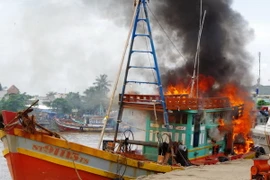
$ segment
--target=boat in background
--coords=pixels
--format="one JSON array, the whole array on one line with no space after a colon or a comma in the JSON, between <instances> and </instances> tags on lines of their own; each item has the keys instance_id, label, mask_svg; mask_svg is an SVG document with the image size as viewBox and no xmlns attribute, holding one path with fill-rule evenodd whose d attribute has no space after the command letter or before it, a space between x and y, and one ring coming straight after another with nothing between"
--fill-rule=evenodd
<instances>
[{"instance_id":1,"label":"boat in background","mask_svg":"<svg viewBox=\"0 0 270 180\"><path fill-rule=\"evenodd\" d=\"M76 132L101 132L103 128L104 124L104 117L105 115L104 110L102 105L100 103L99 112L97 115L89 114L83 114L82 117L67 115L59 117L60 116L55 116L54 121L55 123L58 127L59 131L63 131L67 132L71 131ZM111 111L110 116L108 119L105 130L107 132L113 132L115 128L116 122L116 112Z\"/></svg>"},{"instance_id":2,"label":"boat in background","mask_svg":"<svg viewBox=\"0 0 270 180\"><path fill-rule=\"evenodd\" d=\"M55 116L56 118L56 113L51 110L47 109L38 109L35 107L32 113L34 115L35 115L37 123L50 130L57 131L58 131L58 128L54 120Z\"/></svg>"},{"instance_id":3,"label":"boat in background","mask_svg":"<svg viewBox=\"0 0 270 180\"><path fill-rule=\"evenodd\" d=\"M269 118L266 124L261 124L257 125L253 128L251 129L252 133L252 137L254 141L254 146L260 148L260 153L263 154L270 154L270 121Z\"/></svg>"},{"instance_id":4,"label":"boat in background","mask_svg":"<svg viewBox=\"0 0 270 180\"><path fill-rule=\"evenodd\" d=\"M76 120L73 118L55 118L54 120L58 127L59 131L63 131L67 132L71 131L80 132L101 132L102 129L104 125L103 118L104 117L94 117L91 119L87 119L83 121ZM110 118L110 123L108 124L107 125L105 129L106 132L113 132L114 130L114 118Z\"/></svg>"},{"instance_id":5,"label":"boat in background","mask_svg":"<svg viewBox=\"0 0 270 180\"><path fill-rule=\"evenodd\" d=\"M258 155L269 154L270 154L270 126L269 111L268 107L263 107L258 110L257 112L257 116L255 124L255 126L251 129L252 133L252 137L254 141L254 147L255 147L258 154Z\"/></svg>"},{"instance_id":6,"label":"boat in background","mask_svg":"<svg viewBox=\"0 0 270 180\"><path fill-rule=\"evenodd\" d=\"M101 132L103 128L104 124L104 117L105 115L103 106L100 104L98 113L94 115L95 114L84 114L80 117L79 117L75 115L74 116L70 115L59 116L55 116L53 120L58 127L59 131L63 131L68 132L70 131L75 132ZM112 111L109 116L108 119L105 130L106 132L110 132L114 131L115 126L116 122L116 113Z\"/></svg>"}]
</instances>

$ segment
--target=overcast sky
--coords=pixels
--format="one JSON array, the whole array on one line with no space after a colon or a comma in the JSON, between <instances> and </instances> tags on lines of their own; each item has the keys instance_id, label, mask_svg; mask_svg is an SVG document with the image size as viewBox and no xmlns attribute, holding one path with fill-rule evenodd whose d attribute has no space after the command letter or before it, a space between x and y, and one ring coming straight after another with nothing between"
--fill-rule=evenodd
<instances>
[{"instance_id":1,"label":"overcast sky","mask_svg":"<svg viewBox=\"0 0 270 180\"><path fill-rule=\"evenodd\" d=\"M0 46L0 83L4 86L8 87L14 84L23 92L33 95L37 94L44 95L49 91L64 92L82 92L93 83L97 75L107 73L113 82L120 62L123 49L128 29L119 20L115 21L116 17L105 13L110 9L102 9L98 4L84 3L88 0L2 0L0 3L0 33L1 37ZM265 85L270 84L270 73L267 69L270 58L270 23L269 19L270 15L270 0L235 0L233 6L234 9L240 12L254 30L255 35L253 41L246 47L254 59L254 64L251 68L255 78L258 78L258 53L260 50L262 54L261 63L261 83ZM107 3L107 0L99 0L98 2L102 4ZM130 10L132 10L132 1L130 1ZM154 0L150 1L154 4Z\"/></svg>"},{"instance_id":2,"label":"overcast sky","mask_svg":"<svg viewBox=\"0 0 270 180\"><path fill-rule=\"evenodd\" d=\"M270 85L270 73L269 69L270 63L270 10L270 0L235 0L233 6L234 9L241 13L244 18L248 21L250 25L254 30L255 36L253 40L247 47L248 50L254 58L254 64L252 72L257 80L259 72L259 67L258 52L261 52L261 84L266 85Z\"/></svg>"}]
</instances>

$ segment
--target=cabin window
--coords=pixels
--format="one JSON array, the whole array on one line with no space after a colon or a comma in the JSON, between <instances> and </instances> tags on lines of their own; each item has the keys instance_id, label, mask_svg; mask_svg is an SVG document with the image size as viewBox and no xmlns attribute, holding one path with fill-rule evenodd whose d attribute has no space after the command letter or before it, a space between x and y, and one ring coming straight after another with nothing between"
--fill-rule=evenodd
<instances>
[{"instance_id":1,"label":"cabin window","mask_svg":"<svg viewBox=\"0 0 270 180\"><path fill-rule=\"evenodd\" d=\"M218 121L221 117L221 113L220 112L217 112L213 113L213 123L218 123Z\"/></svg>"},{"instance_id":2,"label":"cabin window","mask_svg":"<svg viewBox=\"0 0 270 180\"><path fill-rule=\"evenodd\" d=\"M205 124L205 118L204 118L200 120L201 125Z\"/></svg>"},{"instance_id":3,"label":"cabin window","mask_svg":"<svg viewBox=\"0 0 270 180\"><path fill-rule=\"evenodd\" d=\"M163 123L163 114L161 113L156 113L158 114L152 113L151 112L150 119L151 121L159 123Z\"/></svg>"},{"instance_id":4,"label":"cabin window","mask_svg":"<svg viewBox=\"0 0 270 180\"><path fill-rule=\"evenodd\" d=\"M205 114L206 118L204 118L204 121L206 121L206 123L213 123L213 114L211 113L207 113Z\"/></svg>"},{"instance_id":5,"label":"cabin window","mask_svg":"<svg viewBox=\"0 0 270 180\"><path fill-rule=\"evenodd\" d=\"M219 112L215 112L214 114L213 112L213 116L214 120L218 119L220 115L219 116Z\"/></svg>"},{"instance_id":6,"label":"cabin window","mask_svg":"<svg viewBox=\"0 0 270 180\"><path fill-rule=\"evenodd\" d=\"M220 115L219 115L222 120L224 117L224 112L220 112Z\"/></svg>"},{"instance_id":7,"label":"cabin window","mask_svg":"<svg viewBox=\"0 0 270 180\"><path fill-rule=\"evenodd\" d=\"M174 123L176 121L176 117L174 115L170 115L169 114L168 119L170 123Z\"/></svg>"},{"instance_id":8,"label":"cabin window","mask_svg":"<svg viewBox=\"0 0 270 180\"><path fill-rule=\"evenodd\" d=\"M214 123L215 117L214 118L214 113L209 113L209 119L211 123Z\"/></svg>"},{"instance_id":9,"label":"cabin window","mask_svg":"<svg viewBox=\"0 0 270 180\"><path fill-rule=\"evenodd\" d=\"M182 114L181 119L181 123L179 124L187 124L188 115L186 114Z\"/></svg>"},{"instance_id":10,"label":"cabin window","mask_svg":"<svg viewBox=\"0 0 270 180\"><path fill-rule=\"evenodd\" d=\"M183 113L177 113L175 116L175 123L178 124L187 124L187 114Z\"/></svg>"},{"instance_id":11,"label":"cabin window","mask_svg":"<svg viewBox=\"0 0 270 180\"><path fill-rule=\"evenodd\" d=\"M176 124L180 124L181 116L181 114L180 113L176 113L175 116L175 122Z\"/></svg>"},{"instance_id":12,"label":"cabin window","mask_svg":"<svg viewBox=\"0 0 270 180\"><path fill-rule=\"evenodd\" d=\"M200 118L200 123L201 125L205 124L207 114L208 113L205 112L201 113Z\"/></svg>"},{"instance_id":13,"label":"cabin window","mask_svg":"<svg viewBox=\"0 0 270 180\"><path fill-rule=\"evenodd\" d=\"M223 119L227 121L229 120L230 122L232 119L232 117L231 112L223 112L224 116L224 118Z\"/></svg>"},{"instance_id":14,"label":"cabin window","mask_svg":"<svg viewBox=\"0 0 270 180\"><path fill-rule=\"evenodd\" d=\"M200 124L201 119L201 115L197 114L196 114L194 116L193 114L192 123L193 126L195 121L198 123L199 122Z\"/></svg>"},{"instance_id":15,"label":"cabin window","mask_svg":"<svg viewBox=\"0 0 270 180\"><path fill-rule=\"evenodd\" d=\"M217 113L213 113L213 122L215 123L219 123L220 118L221 119L226 120L228 117L228 113L224 112L215 112Z\"/></svg>"},{"instance_id":16,"label":"cabin window","mask_svg":"<svg viewBox=\"0 0 270 180\"><path fill-rule=\"evenodd\" d=\"M228 113L224 112L215 112L213 113L207 113L207 118L208 116L207 121L209 123L218 123L219 118L220 119L224 119L224 120L228 119L229 115Z\"/></svg>"}]
</instances>

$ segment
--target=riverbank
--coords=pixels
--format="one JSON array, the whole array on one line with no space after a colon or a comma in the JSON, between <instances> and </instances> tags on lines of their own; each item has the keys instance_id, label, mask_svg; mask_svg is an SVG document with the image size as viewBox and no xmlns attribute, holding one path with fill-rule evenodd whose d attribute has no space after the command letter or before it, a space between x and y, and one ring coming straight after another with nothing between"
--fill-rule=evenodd
<instances>
[{"instance_id":1,"label":"riverbank","mask_svg":"<svg viewBox=\"0 0 270 180\"><path fill-rule=\"evenodd\" d=\"M220 163L215 165L196 166L188 167L187 166L186 170L178 170L163 174L152 175L144 177L140 177L136 179L141 180L153 180L151 179L160 180L168 179L173 180L185 179L192 180L217 180L215 179L224 180L231 180L229 179L238 180L250 180L250 169L253 164L253 160L251 159L241 159L237 160Z\"/></svg>"}]
</instances>

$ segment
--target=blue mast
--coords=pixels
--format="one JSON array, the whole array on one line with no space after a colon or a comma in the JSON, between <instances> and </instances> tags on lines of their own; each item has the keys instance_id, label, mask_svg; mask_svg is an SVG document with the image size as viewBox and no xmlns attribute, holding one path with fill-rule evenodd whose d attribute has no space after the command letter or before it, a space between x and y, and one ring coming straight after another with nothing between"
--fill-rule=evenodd
<instances>
[{"instance_id":1,"label":"blue mast","mask_svg":"<svg viewBox=\"0 0 270 180\"><path fill-rule=\"evenodd\" d=\"M118 114L117 121L116 132L114 137L114 141L116 141L118 132L119 124L122 120L123 110L123 99L125 92L127 83L149 84L157 85L158 87L160 98L160 102L158 103L161 103L163 109L163 113L164 123L168 130L169 126L168 117L168 111L167 111L165 99L161 81L159 69L157 61L157 58L154 45L149 18L147 10L147 4L146 0L139 0L136 2L140 3L136 6L137 8L135 9L136 13L131 37L131 42L129 50L128 58L127 63L122 90L121 95ZM155 74L156 78L155 82L141 81L131 81L127 80L128 74L130 69L133 69L131 68L144 69L151 69L155 71ZM130 64L132 59L132 55L136 53L141 53L148 54L152 55L154 63L154 67L140 66L131 66ZM135 39L140 36L149 38L150 44L150 50L134 50L133 47ZM142 21L146 24L147 28L147 32L145 34L141 34L137 33L137 31L138 23ZM144 14L143 18L139 18L140 13Z\"/></svg>"}]
</instances>

